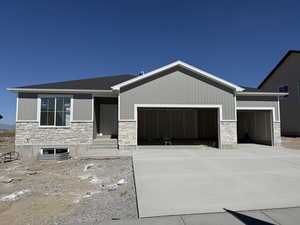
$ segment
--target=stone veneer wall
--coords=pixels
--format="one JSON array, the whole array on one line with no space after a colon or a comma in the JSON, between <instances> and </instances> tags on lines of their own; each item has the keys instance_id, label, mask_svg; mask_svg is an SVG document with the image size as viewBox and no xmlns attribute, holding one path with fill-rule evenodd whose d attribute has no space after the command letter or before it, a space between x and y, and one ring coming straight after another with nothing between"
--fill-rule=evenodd
<instances>
[{"instance_id":1,"label":"stone veneer wall","mask_svg":"<svg viewBox=\"0 0 300 225\"><path fill-rule=\"evenodd\" d=\"M39 127L39 122L16 122L16 145L62 145L67 144L65 145L72 144L70 145L79 144L92 144L93 138L93 122L72 122L70 127L59 128L59 127L48 128L44 127Z\"/></svg>"},{"instance_id":2,"label":"stone veneer wall","mask_svg":"<svg viewBox=\"0 0 300 225\"><path fill-rule=\"evenodd\" d=\"M273 130L274 144L273 142L274 146L280 146L281 144L281 129L280 122L273 122Z\"/></svg>"},{"instance_id":3,"label":"stone veneer wall","mask_svg":"<svg viewBox=\"0 0 300 225\"><path fill-rule=\"evenodd\" d=\"M137 144L136 137L137 139L137 131L136 127L137 125L136 121L119 121L119 125L118 127L119 131L118 136L118 141L119 147L120 149L133 148L133 147L135 148Z\"/></svg>"},{"instance_id":4,"label":"stone veneer wall","mask_svg":"<svg viewBox=\"0 0 300 225\"><path fill-rule=\"evenodd\" d=\"M220 134L221 144L221 148L235 148L237 144L237 122L235 121L220 121Z\"/></svg>"},{"instance_id":5,"label":"stone veneer wall","mask_svg":"<svg viewBox=\"0 0 300 225\"><path fill-rule=\"evenodd\" d=\"M28 158L34 157L39 153L40 148L47 147L68 147L71 155L74 155L74 151L71 150L74 149L74 145L78 150L78 148L89 145L93 143L93 122L71 122L70 127L53 127L48 128L44 127L39 127L39 122L16 122L16 138L15 143L16 147L16 151L20 152L21 157Z\"/></svg>"}]
</instances>

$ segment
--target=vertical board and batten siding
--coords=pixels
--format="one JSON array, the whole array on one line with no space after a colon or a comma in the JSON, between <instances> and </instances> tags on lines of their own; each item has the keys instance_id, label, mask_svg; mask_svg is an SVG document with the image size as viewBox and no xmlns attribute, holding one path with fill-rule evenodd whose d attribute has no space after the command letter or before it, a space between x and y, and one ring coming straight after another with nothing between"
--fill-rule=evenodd
<instances>
[{"instance_id":1,"label":"vertical board and batten siding","mask_svg":"<svg viewBox=\"0 0 300 225\"><path fill-rule=\"evenodd\" d=\"M75 94L73 97L73 120L76 121L89 121L93 120L93 99L92 95L88 94Z\"/></svg>"},{"instance_id":2,"label":"vertical board and batten siding","mask_svg":"<svg viewBox=\"0 0 300 225\"><path fill-rule=\"evenodd\" d=\"M252 108L259 107L274 107L275 109L275 121L279 121L280 120L278 104L278 98L277 96L273 97L265 96L267 97L261 96L237 96L237 107L254 107Z\"/></svg>"},{"instance_id":3,"label":"vertical board and batten siding","mask_svg":"<svg viewBox=\"0 0 300 225\"><path fill-rule=\"evenodd\" d=\"M28 121L36 121L37 119L37 94L25 93L20 93L18 94L18 98L17 105L18 103L17 110L17 120Z\"/></svg>"},{"instance_id":4,"label":"vertical board and batten siding","mask_svg":"<svg viewBox=\"0 0 300 225\"><path fill-rule=\"evenodd\" d=\"M238 111L237 132L238 136L238 140L241 141L245 139L247 135L256 143L272 145L272 123L271 125L272 117L272 113L269 111L263 111L265 110L257 111L247 111L240 110L242 111Z\"/></svg>"},{"instance_id":5,"label":"vertical board and batten siding","mask_svg":"<svg viewBox=\"0 0 300 225\"><path fill-rule=\"evenodd\" d=\"M17 120L20 121L36 121L38 120L37 116L38 108L38 94L34 93L19 93L18 96L18 107ZM92 95L88 94L74 94L73 97L73 120L87 121L91 121L93 119L92 115L93 107L93 100ZM58 94L46 94L49 95L60 95Z\"/></svg>"},{"instance_id":6,"label":"vertical board and batten siding","mask_svg":"<svg viewBox=\"0 0 300 225\"><path fill-rule=\"evenodd\" d=\"M232 90L222 86L212 81L186 70L176 68L171 70L155 75L148 79L147 78L139 82L121 88L120 95L120 120L134 120L134 104L201 104L222 105L223 120L235 120L235 105L234 94Z\"/></svg>"}]
</instances>

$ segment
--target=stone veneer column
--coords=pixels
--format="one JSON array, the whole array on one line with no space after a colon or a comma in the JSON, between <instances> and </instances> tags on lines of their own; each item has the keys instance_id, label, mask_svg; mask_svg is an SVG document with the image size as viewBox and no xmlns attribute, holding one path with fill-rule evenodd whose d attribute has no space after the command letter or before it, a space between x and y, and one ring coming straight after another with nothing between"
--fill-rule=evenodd
<instances>
[{"instance_id":1,"label":"stone veneer column","mask_svg":"<svg viewBox=\"0 0 300 225\"><path fill-rule=\"evenodd\" d=\"M118 127L119 131L118 136L118 141L119 147L120 149L124 149L135 148L137 144L137 125L136 121L119 121L119 125Z\"/></svg>"},{"instance_id":2,"label":"stone veneer column","mask_svg":"<svg viewBox=\"0 0 300 225\"><path fill-rule=\"evenodd\" d=\"M273 134L274 140L273 145L276 146L281 146L281 129L280 122L273 122Z\"/></svg>"},{"instance_id":3,"label":"stone veneer column","mask_svg":"<svg viewBox=\"0 0 300 225\"><path fill-rule=\"evenodd\" d=\"M235 148L237 144L237 122L235 121L220 121L220 136L221 148Z\"/></svg>"}]
</instances>

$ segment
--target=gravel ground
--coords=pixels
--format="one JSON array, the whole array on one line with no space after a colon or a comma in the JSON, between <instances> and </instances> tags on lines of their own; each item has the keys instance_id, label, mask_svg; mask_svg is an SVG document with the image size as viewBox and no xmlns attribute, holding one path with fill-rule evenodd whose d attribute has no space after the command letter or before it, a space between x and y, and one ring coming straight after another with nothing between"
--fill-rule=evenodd
<instances>
[{"instance_id":1,"label":"gravel ground","mask_svg":"<svg viewBox=\"0 0 300 225\"><path fill-rule=\"evenodd\" d=\"M114 219L122 219L137 218L137 214L135 190L133 177L132 162L130 158L119 158L115 159L99 159L71 160L60 162L14 161L0 165L0 225L43 225L58 224L60 225L103 222Z\"/></svg>"},{"instance_id":2,"label":"gravel ground","mask_svg":"<svg viewBox=\"0 0 300 225\"><path fill-rule=\"evenodd\" d=\"M15 139L15 135L14 131L0 131L0 153L3 152L5 152L14 151L15 147L14 145Z\"/></svg>"},{"instance_id":3,"label":"gravel ground","mask_svg":"<svg viewBox=\"0 0 300 225\"><path fill-rule=\"evenodd\" d=\"M120 219L137 218L137 211L135 190L132 169L132 160L115 160L113 167L109 166L109 169L107 166L98 164L98 167L95 174L99 177L103 179L104 184L114 184L123 179L127 182L123 185L118 185L117 190L113 191L116 185L103 186L105 191L93 194L89 197L82 199L78 207L75 208L72 213L58 222L58 224L73 224L101 222L114 219ZM107 168L110 172L110 176L107 176ZM105 163L108 164L112 160L106 160ZM101 179L100 181L94 181L101 183Z\"/></svg>"}]
</instances>

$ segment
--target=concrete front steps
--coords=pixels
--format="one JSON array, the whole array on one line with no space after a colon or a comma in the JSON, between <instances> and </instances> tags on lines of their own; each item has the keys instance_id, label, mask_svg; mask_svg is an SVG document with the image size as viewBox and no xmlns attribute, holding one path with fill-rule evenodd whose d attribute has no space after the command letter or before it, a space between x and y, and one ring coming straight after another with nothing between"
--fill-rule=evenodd
<instances>
[{"instance_id":1,"label":"concrete front steps","mask_svg":"<svg viewBox=\"0 0 300 225\"><path fill-rule=\"evenodd\" d=\"M93 151L110 150L117 150L118 148L118 140L116 138L112 138L109 136L98 136L93 140L93 144L89 147L89 150Z\"/></svg>"},{"instance_id":2,"label":"concrete front steps","mask_svg":"<svg viewBox=\"0 0 300 225\"><path fill-rule=\"evenodd\" d=\"M90 147L89 145L89 150L117 150L118 148L117 139L115 142L111 141L110 143L110 141L100 142L94 142Z\"/></svg>"},{"instance_id":3,"label":"concrete front steps","mask_svg":"<svg viewBox=\"0 0 300 225\"><path fill-rule=\"evenodd\" d=\"M85 158L102 157L115 157L120 156L120 154L118 148L118 141L116 138L112 138L109 136L98 136L93 140L93 144L89 146L86 152L83 153L85 154L81 154L81 157Z\"/></svg>"}]
</instances>

